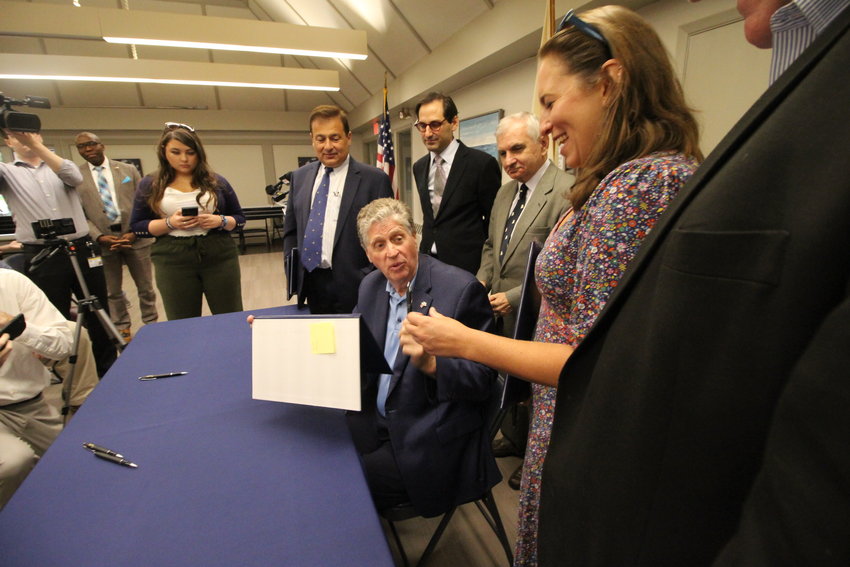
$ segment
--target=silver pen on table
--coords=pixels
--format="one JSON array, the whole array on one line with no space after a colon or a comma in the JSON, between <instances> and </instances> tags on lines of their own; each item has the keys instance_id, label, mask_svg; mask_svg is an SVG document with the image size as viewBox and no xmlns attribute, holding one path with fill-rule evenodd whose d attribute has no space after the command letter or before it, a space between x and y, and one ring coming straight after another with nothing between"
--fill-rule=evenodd
<instances>
[{"instance_id":1,"label":"silver pen on table","mask_svg":"<svg viewBox=\"0 0 850 567\"><path fill-rule=\"evenodd\" d=\"M181 376L189 373L186 371L182 371L180 372L174 372L159 374L153 374L149 375L139 376L138 379L144 381L153 380L170 377Z\"/></svg>"}]
</instances>

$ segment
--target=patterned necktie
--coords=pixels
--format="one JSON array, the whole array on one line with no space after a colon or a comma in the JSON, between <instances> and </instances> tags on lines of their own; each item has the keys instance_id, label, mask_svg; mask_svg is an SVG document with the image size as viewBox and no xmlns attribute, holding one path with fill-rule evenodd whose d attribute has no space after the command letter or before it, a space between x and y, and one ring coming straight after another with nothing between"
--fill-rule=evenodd
<instances>
[{"instance_id":1,"label":"patterned necktie","mask_svg":"<svg viewBox=\"0 0 850 567\"><path fill-rule=\"evenodd\" d=\"M439 155L434 158L434 192L432 198L432 207L433 215L436 216L440 206L445 187L446 181L445 173L442 166L442 164L446 161Z\"/></svg>"},{"instance_id":2,"label":"patterned necktie","mask_svg":"<svg viewBox=\"0 0 850 567\"><path fill-rule=\"evenodd\" d=\"M503 259L514 230L517 221L521 214L525 204L528 188L525 184L522 184L519 193L519 197L510 214L507 220L500 250L500 261Z\"/></svg>"},{"instance_id":3,"label":"patterned necktie","mask_svg":"<svg viewBox=\"0 0 850 567\"><path fill-rule=\"evenodd\" d=\"M98 173L97 186L98 184L98 190L104 206L104 211L108 219L113 222L117 220L119 216L119 214L112 197L109 189L109 185L104 173L104 166L96 166L95 168Z\"/></svg>"},{"instance_id":4,"label":"patterned necktie","mask_svg":"<svg viewBox=\"0 0 850 567\"><path fill-rule=\"evenodd\" d=\"M323 234L324 222L329 190L331 167L325 167L325 172L313 200L304 236L303 250L301 256L302 263L307 271L311 272L321 264L322 256Z\"/></svg>"}]
</instances>

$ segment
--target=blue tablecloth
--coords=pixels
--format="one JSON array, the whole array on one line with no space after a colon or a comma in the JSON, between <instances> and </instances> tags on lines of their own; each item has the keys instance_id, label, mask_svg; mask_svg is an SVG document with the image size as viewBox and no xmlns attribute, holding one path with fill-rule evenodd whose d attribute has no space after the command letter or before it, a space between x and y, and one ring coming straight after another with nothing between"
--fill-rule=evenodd
<instances>
[{"instance_id":1,"label":"blue tablecloth","mask_svg":"<svg viewBox=\"0 0 850 567\"><path fill-rule=\"evenodd\" d=\"M0 564L6 567L91 566L293 566L392 565L392 560L341 411L251 399L250 331L244 312L154 324L143 327L0 515ZM139 465L135 470L97 458L81 446L87 441L113 449ZM137 380L139 375L187 370L188 375L145 382ZM292 307L258 311L264 314L292 311ZM281 373L287 371L287 360L280 360Z\"/></svg>"}]
</instances>

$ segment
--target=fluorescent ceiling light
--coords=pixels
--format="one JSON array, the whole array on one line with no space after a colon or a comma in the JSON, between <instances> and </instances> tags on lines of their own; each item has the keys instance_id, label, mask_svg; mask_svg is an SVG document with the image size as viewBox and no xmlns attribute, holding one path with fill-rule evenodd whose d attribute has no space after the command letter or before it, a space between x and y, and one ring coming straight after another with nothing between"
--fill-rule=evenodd
<instances>
[{"instance_id":1,"label":"fluorescent ceiling light","mask_svg":"<svg viewBox=\"0 0 850 567\"><path fill-rule=\"evenodd\" d=\"M0 54L0 79L59 80L170 84L334 91L339 91L338 73L333 70L298 69L198 62L143 60L130 60L111 58L14 54Z\"/></svg>"},{"instance_id":2,"label":"fluorescent ceiling light","mask_svg":"<svg viewBox=\"0 0 850 567\"><path fill-rule=\"evenodd\" d=\"M137 37L133 38L121 37L106 37L102 37L107 43L142 45L188 48L194 48L214 50L237 51L290 55L295 55L364 60L368 57L364 54L360 54L326 51L321 51L281 47L271 47L212 43L149 39Z\"/></svg>"},{"instance_id":3,"label":"fluorescent ceiling light","mask_svg":"<svg viewBox=\"0 0 850 567\"><path fill-rule=\"evenodd\" d=\"M101 37L108 42L142 45L152 45L269 53L303 55L364 60L367 56L366 32L357 30L343 30L252 20L202 16L157 13L153 12L99 9L97 13L100 23Z\"/></svg>"}]
</instances>

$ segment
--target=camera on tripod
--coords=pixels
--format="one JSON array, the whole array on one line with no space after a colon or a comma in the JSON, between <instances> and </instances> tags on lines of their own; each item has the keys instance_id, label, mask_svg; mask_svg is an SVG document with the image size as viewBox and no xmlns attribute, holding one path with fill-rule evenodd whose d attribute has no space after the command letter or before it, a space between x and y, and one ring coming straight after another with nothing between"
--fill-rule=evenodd
<instances>
[{"instance_id":1,"label":"camera on tripod","mask_svg":"<svg viewBox=\"0 0 850 567\"><path fill-rule=\"evenodd\" d=\"M278 203L285 200L289 192L292 172L290 171L279 177L278 182L274 185L270 185L266 186L265 191L272 199L276 203Z\"/></svg>"},{"instance_id":2,"label":"camera on tripod","mask_svg":"<svg viewBox=\"0 0 850 567\"><path fill-rule=\"evenodd\" d=\"M34 96L28 96L21 100L16 100L6 96L0 91L0 106L2 106L2 110L0 110L0 128L14 131L36 133L41 130L41 122L39 117L34 114L25 113L12 110L12 106L25 106L36 108L50 109L51 105L47 98Z\"/></svg>"},{"instance_id":3,"label":"camera on tripod","mask_svg":"<svg viewBox=\"0 0 850 567\"><path fill-rule=\"evenodd\" d=\"M36 238L47 240L55 239L59 236L63 235L72 234L76 231L73 218L62 218L60 219L41 219L31 223Z\"/></svg>"}]
</instances>

